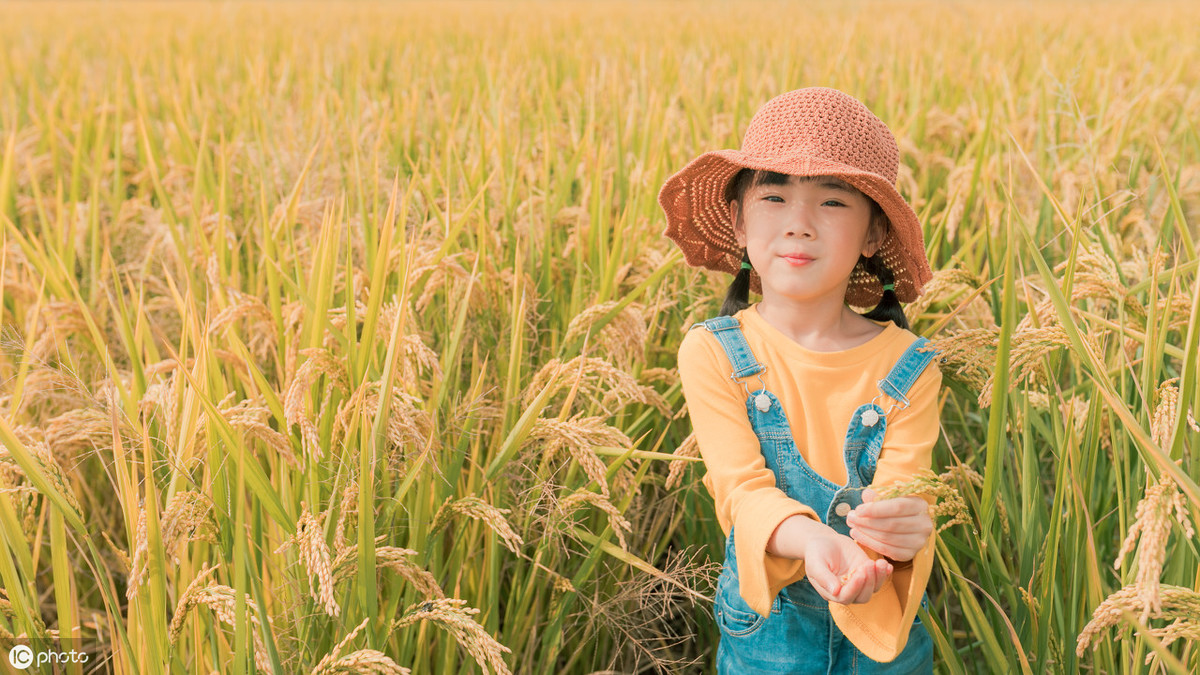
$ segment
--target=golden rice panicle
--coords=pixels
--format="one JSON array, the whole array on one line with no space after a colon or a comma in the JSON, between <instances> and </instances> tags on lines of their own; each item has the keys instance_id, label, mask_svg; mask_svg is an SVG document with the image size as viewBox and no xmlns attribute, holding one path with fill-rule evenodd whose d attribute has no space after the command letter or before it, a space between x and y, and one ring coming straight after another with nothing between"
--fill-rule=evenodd
<instances>
[{"instance_id":1,"label":"golden rice panicle","mask_svg":"<svg viewBox=\"0 0 1200 675\"><path fill-rule=\"evenodd\" d=\"M1141 619L1143 623L1151 613L1161 611L1159 591L1161 574L1171 527L1172 518L1179 523L1187 538L1191 539L1194 535L1194 529L1189 517L1184 497L1176 483L1165 472L1156 483L1147 487L1144 497L1138 503L1134 522L1123 542L1113 567L1119 569L1128 553L1135 552L1138 569L1133 587L1138 590L1138 597L1141 603Z\"/></svg>"},{"instance_id":2,"label":"golden rice panicle","mask_svg":"<svg viewBox=\"0 0 1200 675\"><path fill-rule=\"evenodd\" d=\"M622 549L628 551L627 543L624 534L632 532L632 526L628 520L624 518L620 511L606 496L584 489L580 489L558 502L558 518L563 522L577 509L589 504L598 508L605 512L608 516L609 523Z\"/></svg>"},{"instance_id":3,"label":"golden rice panicle","mask_svg":"<svg viewBox=\"0 0 1200 675\"><path fill-rule=\"evenodd\" d=\"M184 620L194 607L202 605L208 607L220 621L231 627L236 625L236 604L237 592L232 588L212 582L202 586L201 581L216 568L209 568L206 563L198 575L180 597L168 631L168 637L171 644L175 643L182 632ZM254 609L255 605L254 600L248 594L244 594L253 645L256 666L265 672L271 670L271 663L261 636L261 620Z\"/></svg>"},{"instance_id":4,"label":"golden rice panicle","mask_svg":"<svg viewBox=\"0 0 1200 675\"><path fill-rule=\"evenodd\" d=\"M34 367L29 370L24 381L21 399L17 407L10 412L10 419L16 419L31 412L35 408L39 408L33 416L36 423L40 417L54 415L91 404L93 399L85 384L72 374L58 368L44 367Z\"/></svg>"},{"instance_id":5,"label":"golden rice panicle","mask_svg":"<svg viewBox=\"0 0 1200 675\"><path fill-rule=\"evenodd\" d=\"M391 447L398 450L412 443L420 448L426 447L433 435L433 416L421 406L425 405L421 399L404 392L398 387L393 387L385 433ZM348 398L340 403L334 419L332 438L344 437L351 428L352 416L356 414L367 420L373 419L379 404L380 381L368 381L359 386Z\"/></svg>"},{"instance_id":6,"label":"golden rice panicle","mask_svg":"<svg viewBox=\"0 0 1200 675\"><path fill-rule=\"evenodd\" d=\"M0 489L12 495L11 500L19 518L22 532L31 543L36 539L38 523L42 510L40 506L44 498L41 493L27 477L24 471L2 442L0 444ZM33 452L35 461L38 461L37 452L37 441L34 435L38 430L32 427L18 426L13 431L25 447Z\"/></svg>"},{"instance_id":7,"label":"golden rice panicle","mask_svg":"<svg viewBox=\"0 0 1200 675\"><path fill-rule=\"evenodd\" d=\"M401 357L399 361L401 382L417 383L421 382L430 383L443 377L439 355L434 350L427 346L420 336L416 334L406 334L401 341Z\"/></svg>"},{"instance_id":8,"label":"golden rice panicle","mask_svg":"<svg viewBox=\"0 0 1200 675\"><path fill-rule=\"evenodd\" d=\"M366 618L337 644L333 648L314 668L310 675L360 674L369 675L409 675L410 670L399 666L391 658L376 650L364 649L353 652L339 658L338 655L357 635L366 626L370 619Z\"/></svg>"},{"instance_id":9,"label":"golden rice panicle","mask_svg":"<svg viewBox=\"0 0 1200 675\"><path fill-rule=\"evenodd\" d=\"M1200 594L1191 589L1170 585L1164 585L1159 588L1157 608L1147 614L1143 614L1140 620L1144 623L1148 618L1172 620L1172 624L1159 628L1152 628L1149 632L1164 641L1164 646L1181 637L1194 640L1200 639ZM1135 585L1128 585L1108 596L1094 611L1091 619L1077 637L1076 655L1082 657L1085 651L1096 642L1103 631L1122 622L1124 611L1136 612L1144 608L1140 589Z\"/></svg>"},{"instance_id":10,"label":"golden rice panicle","mask_svg":"<svg viewBox=\"0 0 1200 675\"><path fill-rule=\"evenodd\" d=\"M1012 384L1024 383L1028 386L1044 385L1045 379L1042 364L1043 357L1052 352L1064 348L1070 348L1071 343L1064 329L1058 323L1040 328L1030 328L1014 332L1011 341L1011 350L1009 358L1009 370ZM984 386L984 394L988 396L988 403L990 407L990 395L995 374Z\"/></svg>"},{"instance_id":11,"label":"golden rice panicle","mask_svg":"<svg viewBox=\"0 0 1200 675\"><path fill-rule=\"evenodd\" d=\"M1008 369L1011 374L1011 386L1022 384L1033 387L1046 384L1046 377L1042 367L1043 357L1052 352L1062 349L1070 349L1072 344L1062 326L1055 321L1038 328L1030 326L1019 327L1012 335ZM995 375L992 371L979 394L979 403L981 407L990 407ZM1098 357L1101 351L1095 337L1086 333L1081 336L1085 348Z\"/></svg>"},{"instance_id":12,"label":"golden rice panicle","mask_svg":"<svg viewBox=\"0 0 1200 675\"><path fill-rule=\"evenodd\" d=\"M178 437L179 424L178 411L178 400L182 393L183 379L178 376L178 371L174 371L163 383L155 383L148 385L139 403L139 407L142 416L147 418L156 413L159 417L168 438L173 439Z\"/></svg>"},{"instance_id":13,"label":"golden rice panicle","mask_svg":"<svg viewBox=\"0 0 1200 675\"><path fill-rule=\"evenodd\" d=\"M40 612L34 612L28 616L32 624L34 636L55 639L59 637L59 630L47 629ZM17 617L17 611L13 608L6 589L0 588L0 612L11 625ZM29 637L24 633L14 635L0 626L0 647L10 647L13 638Z\"/></svg>"},{"instance_id":14,"label":"golden rice panicle","mask_svg":"<svg viewBox=\"0 0 1200 675\"><path fill-rule=\"evenodd\" d=\"M283 322L284 373L286 374L285 381L293 378L297 371L297 361L299 357L298 347L302 342L301 330L305 314L305 306L303 301L296 300L283 305L281 311Z\"/></svg>"},{"instance_id":15,"label":"golden rice panicle","mask_svg":"<svg viewBox=\"0 0 1200 675\"><path fill-rule=\"evenodd\" d=\"M332 399L333 388L338 387L345 391L348 387L344 365L327 350L322 348L310 348L300 351L307 359L298 369L287 389L284 398L284 413L288 425L299 425L301 429L302 446L305 454L312 461L320 461L324 454L320 446L318 429L314 419L320 415L311 415L309 401L311 385L315 383L321 375L326 375L327 383L322 396L322 413L327 409Z\"/></svg>"},{"instance_id":16,"label":"golden rice panicle","mask_svg":"<svg viewBox=\"0 0 1200 675\"><path fill-rule=\"evenodd\" d=\"M375 550L375 570L390 569L410 583L420 596L443 598L447 596L432 574L408 558L418 553L414 550L389 546L378 546ZM352 578L357 571L358 559L358 545L350 545L340 552L332 564L332 577L334 586ZM376 543L382 541L383 537L379 536Z\"/></svg>"},{"instance_id":17,"label":"golden rice panicle","mask_svg":"<svg viewBox=\"0 0 1200 675\"><path fill-rule=\"evenodd\" d=\"M455 639L477 662L485 674L490 672L502 675L512 675L503 659L503 654L512 653L510 649L497 641L482 628L474 619L474 615L479 613L478 609L466 607L466 600L454 598L442 598L431 600L409 607L405 615L392 624L392 631L415 624L419 621L429 621L450 633Z\"/></svg>"},{"instance_id":18,"label":"golden rice panicle","mask_svg":"<svg viewBox=\"0 0 1200 675\"><path fill-rule=\"evenodd\" d=\"M1057 410L1061 419L1070 421L1076 436L1081 436L1089 421L1088 411L1093 403L1086 398L1078 395L1073 395L1066 399L1058 398ZM1034 408L1045 411L1050 411L1052 403L1049 394L1043 390L1027 390L1026 392L1030 405ZM1105 437L1107 432L1102 423L1100 432Z\"/></svg>"},{"instance_id":19,"label":"golden rice panicle","mask_svg":"<svg viewBox=\"0 0 1200 675\"><path fill-rule=\"evenodd\" d=\"M410 675L411 670L400 666L393 660L382 652L372 649L361 649L334 660L317 670L313 670L313 675L336 674L357 675Z\"/></svg>"},{"instance_id":20,"label":"golden rice panicle","mask_svg":"<svg viewBox=\"0 0 1200 675\"><path fill-rule=\"evenodd\" d=\"M983 477L967 464L959 463L950 467L938 476L942 481L948 483L952 481L957 485L960 495L967 485L973 485L977 488L981 488L983 484ZM997 514L1005 537L1010 536L1009 517L1004 501L998 493L995 503Z\"/></svg>"},{"instance_id":21,"label":"golden rice panicle","mask_svg":"<svg viewBox=\"0 0 1200 675\"><path fill-rule=\"evenodd\" d=\"M671 368L655 367L653 368L645 368L640 373L641 379L646 382L663 382L668 386L672 386L679 382L678 368Z\"/></svg>"},{"instance_id":22,"label":"golden rice panicle","mask_svg":"<svg viewBox=\"0 0 1200 675\"><path fill-rule=\"evenodd\" d=\"M1014 331L1028 330L1036 326L1047 326L1055 323L1057 315L1057 311L1052 299L1048 295L1040 301L1020 319Z\"/></svg>"},{"instance_id":23,"label":"golden rice panicle","mask_svg":"<svg viewBox=\"0 0 1200 675\"><path fill-rule=\"evenodd\" d=\"M60 341L66 341L67 337L74 334L88 334L88 325L84 315L84 310L77 302L51 301L42 306L39 311L27 315L24 336L39 336L29 348L28 360L32 363L52 363L56 361Z\"/></svg>"},{"instance_id":24,"label":"golden rice panicle","mask_svg":"<svg viewBox=\"0 0 1200 675\"><path fill-rule=\"evenodd\" d=\"M231 302L230 306L218 314L210 323L208 329L209 334L217 334L244 318L249 320L243 339L250 353L260 362L265 362L273 358L278 349L276 330L270 310L263 301L253 294L244 293L229 286L228 291Z\"/></svg>"},{"instance_id":25,"label":"golden rice panicle","mask_svg":"<svg viewBox=\"0 0 1200 675\"><path fill-rule=\"evenodd\" d=\"M1182 292L1177 292L1167 297L1160 297L1157 303L1156 315L1167 317L1166 332L1178 331L1182 332L1186 331L1191 313L1192 300L1189 294Z\"/></svg>"},{"instance_id":26,"label":"golden rice panicle","mask_svg":"<svg viewBox=\"0 0 1200 675\"><path fill-rule=\"evenodd\" d=\"M321 197L297 203L294 208L294 218L288 223L288 205L286 201L277 205L271 214L271 222L290 226L298 224L309 230L319 229L323 223L327 207L331 206L332 198L328 197Z\"/></svg>"},{"instance_id":27,"label":"golden rice panicle","mask_svg":"<svg viewBox=\"0 0 1200 675\"><path fill-rule=\"evenodd\" d=\"M112 539L107 532L101 532L102 537L108 545L110 550L118 561L121 567L127 571L132 570L132 563L127 552L118 546Z\"/></svg>"},{"instance_id":28,"label":"golden rice panicle","mask_svg":"<svg viewBox=\"0 0 1200 675\"><path fill-rule=\"evenodd\" d=\"M1151 421L1151 439L1161 447L1169 439L1177 413L1179 392L1177 384L1179 377L1168 379L1160 384L1157 393L1158 402L1154 410ZM1190 428L1200 433L1200 427L1189 409L1186 413L1186 420Z\"/></svg>"},{"instance_id":29,"label":"golden rice panicle","mask_svg":"<svg viewBox=\"0 0 1200 675\"><path fill-rule=\"evenodd\" d=\"M162 536L164 544L164 555L178 563L179 559L176 553L178 546L184 542L198 541L215 543L218 529L213 516L213 504L208 497L197 491L182 491L175 494L169 501L164 511L162 522Z\"/></svg>"},{"instance_id":30,"label":"golden rice panicle","mask_svg":"<svg viewBox=\"0 0 1200 675\"><path fill-rule=\"evenodd\" d=\"M483 522L500 537L503 545L514 553L519 553L524 541L511 526L505 517L512 509L501 509L491 505L476 496L469 496L449 502L444 502L435 515L429 527L430 531L435 531L449 522L449 513L455 512Z\"/></svg>"},{"instance_id":31,"label":"golden rice panicle","mask_svg":"<svg viewBox=\"0 0 1200 675\"><path fill-rule=\"evenodd\" d=\"M228 407L220 407L221 414L232 428L240 430L247 438L257 439L291 466L298 469L302 466L300 460L294 453L289 437L273 429L265 421L272 415L270 410L262 400L247 399Z\"/></svg>"},{"instance_id":32,"label":"golden rice panicle","mask_svg":"<svg viewBox=\"0 0 1200 675\"><path fill-rule=\"evenodd\" d=\"M443 257L435 263L414 268L409 275L411 289L419 287L417 276L426 272L431 272L423 287L422 293L414 305L416 312L424 312L441 290L446 301L468 305L470 315L476 315L487 309L489 285L481 279L494 279L500 275L488 256L482 257L474 250L464 250ZM428 261L440 251L430 250L420 257ZM503 245L497 238L499 233L493 230L491 240L498 248Z\"/></svg>"},{"instance_id":33,"label":"golden rice panicle","mask_svg":"<svg viewBox=\"0 0 1200 675\"><path fill-rule=\"evenodd\" d=\"M24 425L13 428L15 438L29 453L41 472L50 483L65 499L69 507L75 511L79 518L83 520L83 510L79 503L74 490L62 467L53 455L44 438L44 433L41 428ZM0 442L0 464L8 464L3 473L15 483L18 476L33 488L23 470L19 467L7 448ZM44 499L49 499L49 495L42 495Z\"/></svg>"},{"instance_id":34,"label":"golden rice panicle","mask_svg":"<svg viewBox=\"0 0 1200 675\"><path fill-rule=\"evenodd\" d=\"M646 321L644 305L632 303L618 311L596 335L589 334L593 327L599 320L617 307L621 301L609 301L585 309L571 320L563 339L569 341L585 333L589 333L588 345L595 345L623 369L630 370L635 362L644 352L649 334Z\"/></svg>"},{"instance_id":35,"label":"golden rice panicle","mask_svg":"<svg viewBox=\"0 0 1200 675\"><path fill-rule=\"evenodd\" d=\"M358 495L358 485L356 481L352 481L343 489L338 508L339 513L334 532L334 555L340 555L347 546L346 531L357 523L357 510L356 506Z\"/></svg>"},{"instance_id":36,"label":"golden rice panicle","mask_svg":"<svg viewBox=\"0 0 1200 675\"><path fill-rule=\"evenodd\" d=\"M580 355L564 363L556 357L539 369L526 389L523 402L528 405L546 388L556 391L566 388L572 390L576 399L598 404L607 417L615 414L616 410L632 403L640 403L651 406L664 415L671 415L672 411L661 395L651 387L639 384L637 378L605 360Z\"/></svg>"},{"instance_id":37,"label":"golden rice panicle","mask_svg":"<svg viewBox=\"0 0 1200 675\"><path fill-rule=\"evenodd\" d=\"M982 392L991 376L995 363L999 332L999 328L973 328L962 330L931 340L929 347L939 352L938 365L943 372L961 381L973 390Z\"/></svg>"},{"instance_id":38,"label":"golden rice panicle","mask_svg":"<svg viewBox=\"0 0 1200 675\"><path fill-rule=\"evenodd\" d=\"M667 478L664 483L664 488L669 490L678 485L682 478L684 470L691 462L685 461L681 458L692 458L700 456L698 443L695 433L690 433L672 454L682 459L671 460Z\"/></svg>"},{"instance_id":39,"label":"golden rice panicle","mask_svg":"<svg viewBox=\"0 0 1200 675\"><path fill-rule=\"evenodd\" d=\"M940 517L950 518L935 531L939 533L955 524L971 524L972 522L968 508L960 493L947 481L949 474L935 475L932 471L926 470L911 480L896 483L877 489L879 500L905 496L920 495L932 497L936 500L930 507L930 513L935 520Z\"/></svg>"},{"instance_id":40,"label":"golden rice panicle","mask_svg":"<svg viewBox=\"0 0 1200 675\"><path fill-rule=\"evenodd\" d=\"M255 318L260 324L270 322L272 318L269 308L256 296L244 293L232 288L228 288L231 304L219 313L208 323L208 335L216 334L245 317Z\"/></svg>"},{"instance_id":41,"label":"golden rice panicle","mask_svg":"<svg viewBox=\"0 0 1200 675\"><path fill-rule=\"evenodd\" d=\"M980 287L982 283L978 276L968 270L960 268L951 268L934 271L930 280L925 286L921 296L905 307L905 312L908 316L917 317L922 315L935 303L942 303L947 304L958 294L964 291L970 292Z\"/></svg>"},{"instance_id":42,"label":"golden rice panicle","mask_svg":"<svg viewBox=\"0 0 1200 675\"><path fill-rule=\"evenodd\" d=\"M81 407L66 412L48 420L41 426L45 441L54 456L64 463L71 464L78 453L95 449L112 447L112 420L110 415L94 407Z\"/></svg>"},{"instance_id":43,"label":"golden rice panicle","mask_svg":"<svg viewBox=\"0 0 1200 675\"><path fill-rule=\"evenodd\" d=\"M588 477L598 485L602 495L608 496L607 466L594 451L594 447L607 445L623 448L631 448L631 441L623 432L606 424L601 417L584 417L577 415L569 420L538 418L530 434L530 440L539 440L543 442L547 460L551 462L559 450L566 448L583 469Z\"/></svg>"},{"instance_id":44,"label":"golden rice panicle","mask_svg":"<svg viewBox=\"0 0 1200 675\"><path fill-rule=\"evenodd\" d=\"M148 565L148 542L146 509L142 506L139 510L138 521L133 549L133 553L127 583L126 597L131 600L137 596L138 590L143 581Z\"/></svg>"},{"instance_id":45,"label":"golden rice panicle","mask_svg":"<svg viewBox=\"0 0 1200 675\"><path fill-rule=\"evenodd\" d=\"M169 627L168 634L169 643L174 644L182 631L183 624L188 614L197 603L198 593L202 583L215 571L216 567L209 566L208 563L203 563L197 575L180 596Z\"/></svg>"},{"instance_id":46,"label":"golden rice panicle","mask_svg":"<svg viewBox=\"0 0 1200 675\"><path fill-rule=\"evenodd\" d=\"M1142 317L1146 317L1146 309L1133 293L1128 293L1120 279L1117 263L1107 255L1099 244L1084 243L1080 246L1076 256L1076 264L1071 297L1072 302L1086 298L1093 298L1111 301L1114 304L1123 302L1126 309L1135 315ZM1063 261L1054 267L1055 274L1064 274L1070 261Z\"/></svg>"},{"instance_id":47,"label":"golden rice panicle","mask_svg":"<svg viewBox=\"0 0 1200 675\"><path fill-rule=\"evenodd\" d=\"M333 589L334 585L333 566L329 549L325 541L323 527L309 510L305 502L301 502L302 511L297 523L297 533L278 548L277 553L291 544L297 545L301 562L308 572L311 598L330 616L335 617L340 614L340 608L334 598Z\"/></svg>"},{"instance_id":48,"label":"golden rice panicle","mask_svg":"<svg viewBox=\"0 0 1200 675\"><path fill-rule=\"evenodd\" d=\"M567 206L562 208L553 216L552 223L556 228L565 228L568 232L565 244L561 252L562 258L567 258L580 246L586 247L591 230L591 215L587 208L580 206Z\"/></svg>"}]
</instances>

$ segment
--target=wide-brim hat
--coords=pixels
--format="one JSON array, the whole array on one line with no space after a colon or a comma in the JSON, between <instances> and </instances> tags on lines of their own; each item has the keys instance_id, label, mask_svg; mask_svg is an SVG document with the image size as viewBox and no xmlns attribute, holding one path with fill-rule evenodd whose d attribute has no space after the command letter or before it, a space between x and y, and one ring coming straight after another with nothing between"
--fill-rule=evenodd
<instances>
[{"instance_id":1,"label":"wide-brim hat","mask_svg":"<svg viewBox=\"0 0 1200 675\"><path fill-rule=\"evenodd\" d=\"M737 243L725 193L730 181L743 167L800 176L836 176L863 192L881 207L890 224L877 254L895 276L894 291L901 302L915 301L932 275L925 251L922 230L916 214L895 187L899 161L898 145L888 127L862 103L837 89L814 87L789 92L773 98L761 107L748 124L740 150L706 151L666 181L657 198L667 217L666 235L682 249L687 264L735 274L739 273L743 252ZM879 278L858 265L853 269L845 300L856 307L873 307L884 293ZM751 270L751 289L761 295L761 280L756 270Z\"/></svg>"}]
</instances>

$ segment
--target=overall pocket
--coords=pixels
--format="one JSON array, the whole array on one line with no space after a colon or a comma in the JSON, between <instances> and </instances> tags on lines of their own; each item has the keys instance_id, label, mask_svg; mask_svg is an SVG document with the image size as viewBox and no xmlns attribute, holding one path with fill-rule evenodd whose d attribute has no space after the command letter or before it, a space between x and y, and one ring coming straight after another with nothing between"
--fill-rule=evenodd
<instances>
[{"instance_id":1,"label":"overall pocket","mask_svg":"<svg viewBox=\"0 0 1200 675\"><path fill-rule=\"evenodd\" d=\"M732 637L745 637L753 634L763 626L767 620L748 606L740 595L738 579L727 566L719 576L714 604L717 624L721 631ZM771 611L772 615L781 613L780 598L777 596L772 604Z\"/></svg>"},{"instance_id":2,"label":"overall pocket","mask_svg":"<svg viewBox=\"0 0 1200 675\"><path fill-rule=\"evenodd\" d=\"M722 675L827 675L829 663L831 621L827 610L823 612L798 605L782 592L776 595L766 619L749 608L739 594L736 574L724 572L718 582L719 588L715 604L721 638L717 649L717 672Z\"/></svg>"}]
</instances>

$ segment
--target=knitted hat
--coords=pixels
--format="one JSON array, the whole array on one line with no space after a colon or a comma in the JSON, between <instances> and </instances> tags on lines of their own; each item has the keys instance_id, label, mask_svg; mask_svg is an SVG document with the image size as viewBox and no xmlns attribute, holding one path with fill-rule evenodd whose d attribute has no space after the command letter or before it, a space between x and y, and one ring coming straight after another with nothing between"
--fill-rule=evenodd
<instances>
[{"instance_id":1,"label":"knitted hat","mask_svg":"<svg viewBox=\"0 0 1200 675\"><path fill-rule=\"evenodd\" d=\"M738 274L743 251L737 243L725 194L728 183L743 167L799 176L837 176L877 202L891 223L877 254L895 275L895 293L901 302L913 302L932 275L925 253L922 230L916 214L895 188L899 157L898 146L889 128L858 100L833 88L813 87L788 92L769 100L751 119L740 150L720 150L703 153L666 181L657 198L669 221L664 234L680 246L689 265ZM845 301L860 308L878 305L883 292L879 278L857 264L851 275ZM751 289L761 295L761 280L756 270L751 270Z\"/></svg>"}]
</instances>

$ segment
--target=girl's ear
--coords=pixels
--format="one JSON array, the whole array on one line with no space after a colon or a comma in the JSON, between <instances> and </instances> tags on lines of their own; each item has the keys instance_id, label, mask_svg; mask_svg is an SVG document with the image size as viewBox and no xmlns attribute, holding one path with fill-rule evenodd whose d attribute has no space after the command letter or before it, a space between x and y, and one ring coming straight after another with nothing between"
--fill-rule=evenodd
<instances>
[{"instance_id":1,"label":"girl's ear","mask_svg":"<svg viewBox=\"0 0 1200 675\"><path fill-rule=\"evenodd\" d=\"M886 216L881 214L877 215L873 213L870 221L867 238L864 246L863 255L869 258L874 256L881 246L886 235L888 223Z\"/></svg>"},{"instance_id":2,"label":"girl's ear","mask_svg":"<svg viewBox=\"0 0 1200 675\"><path fill-rule=\"evenodd\" d=\"M742 222L740 204L738 200L732 200L729 202L730 214L730 219L733 224L735 238L739 247L745 249L747 245L744 223Z\"/></svg>"}]
</instances>

